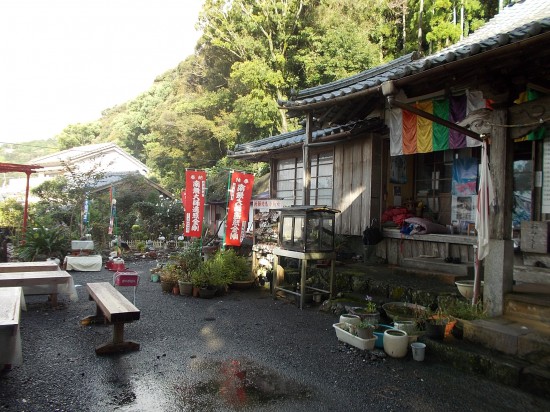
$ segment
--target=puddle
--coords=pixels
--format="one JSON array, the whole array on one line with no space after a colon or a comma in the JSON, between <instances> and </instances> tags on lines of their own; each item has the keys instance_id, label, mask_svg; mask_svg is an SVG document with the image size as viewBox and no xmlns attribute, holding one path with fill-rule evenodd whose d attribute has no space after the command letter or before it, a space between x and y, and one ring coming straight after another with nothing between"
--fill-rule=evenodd
<instances>
[{"instance_id":1,"label":"puddle","mask_svg":"<svg viewBox=\"0 0 550 412\"><path fill-rule=\"evenodd\" d=\"M219 410L223 408L236 410L245 409L268 404L275 404L279 401L287 401L305 399L311 396L311 391L305 386L279 375L274 371L263 368L251 361L234 359L223 362L199 362L195 365L196 369L206 372L206 378L195 383L177 382L173 388L177 405L191 411L198 410Z\"/></svg>"}]
</instances>

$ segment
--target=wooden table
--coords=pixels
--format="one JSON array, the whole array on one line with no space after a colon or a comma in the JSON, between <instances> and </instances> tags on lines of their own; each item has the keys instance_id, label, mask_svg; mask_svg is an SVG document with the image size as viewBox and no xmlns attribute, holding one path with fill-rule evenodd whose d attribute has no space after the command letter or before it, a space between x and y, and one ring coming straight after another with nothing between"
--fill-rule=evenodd
<instances>
[{"instance_id":1,"label":"wooden table","mask_svg":"<svg viewBox=\"0 0 550 412\"><path fill-rule=\"evenodd\" d=\"M52 271L60 269L57 263L53 261L42 261L38 262L14 262L0 263L0 273L22 272L41 271Z\"/></svg>"},{"instance_id":2,"label":"wooden table","mask_svg":"<svg viewBox=\"0 0 550 412\"><path fill-rule=\"evenodd\" d=\"M72 276L65 271L58 270L52 271L21 272L5 273L0 273L0 287L23 287L23 291L25 295L40 294L47 294L51 296L51 301L52 307L57 306L57 294L60 293L68 294L71 300L76 301L78 298Z\"/></svg>"}]
</instances>

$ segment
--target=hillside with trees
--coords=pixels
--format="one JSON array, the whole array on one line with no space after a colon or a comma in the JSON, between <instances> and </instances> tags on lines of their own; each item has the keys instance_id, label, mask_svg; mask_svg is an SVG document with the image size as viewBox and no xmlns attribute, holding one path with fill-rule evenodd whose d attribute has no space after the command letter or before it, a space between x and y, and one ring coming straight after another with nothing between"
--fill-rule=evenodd
<instances>
[{"instance_id":1,"label":"hillside with trees","mask_svg":"<svg viewBox=\"0 0 550 412\"><path fill-rule=\"evenodd\" d=\"M238 144L294 130L300 127L296 120L288 120L277 101L288 99L294 91L341 79L382 64L412 51L430 54L461 39L497 13L509 1L453 0L206 0L196 26L203 32L194 53L176 67L158 76L150 87L135 99L103 111L101 119L90 123L69 125L54 139L58 150L99 142L114 142L151 168L154 180L176 195L183 188L185 168L206 168L209 172L209 199L225 199L227 169L234 168L264 174L269 170L265 164L239 164L226 157L227 150ZM25 159L24 155L11 154L12 159ZM0 160L7 161L5 153L0 153ZM32 153L21 146L16 150Z\"/></svg>"}]
</instances>

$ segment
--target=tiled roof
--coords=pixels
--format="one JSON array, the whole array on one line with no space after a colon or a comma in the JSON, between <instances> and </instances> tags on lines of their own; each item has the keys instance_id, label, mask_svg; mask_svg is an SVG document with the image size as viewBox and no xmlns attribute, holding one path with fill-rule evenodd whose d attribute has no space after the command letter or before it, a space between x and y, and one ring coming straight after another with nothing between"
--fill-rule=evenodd
<instances>
[{"instance_id":1,"label":"tiled roof","mask_svg":"<svg viewBox=\"0 0 550 412\"><path fill-rule=\"evenodd\" d=\"M293 146L301 146L305 139L305 129L299 130L278 135L259 140L237 145L234 150L227 153L230 155L238 155L238 157L245 157L249 154L256 154L269 151L271 153L276 150L286 148ZM312 142L317 142L333 135L345 132L349 132L350 134L363 133L366 131L380 131L386 127L383 121L377 117L372 119L356 122L351 122L347 124L318 130L312 132Z\"/></svg>"},{"instance_id":2,"label":"tiled roof","mask_svg":"<svg viewBox=\"0 0 550 412\"><path fill-rule=\"evenodd\" d=\"M291 110L299 110L313 104L332 100L370 89L390 80L397 80L429 69L517 42L542 33L550 31L550 0L524 0L513 3L506 7L502 11L483 26L468 36L463 40L433 55L415 60L416 55L408 55L374 69L370 69L355 76L298 92L296 96L287 101L279 101L281 107Z\"/></svg>"},{"instance_id":3,"label":"tiled roof","mask_svg":"<svg viewBox=\"0 0 550 412\"><path fill-rule=\"evenodd\" d=\"M94 153L98 153L108 148L117 146L113 143L97 143L99 144L94 144L70 148L62 151L51 154L37 158L31 160L31 163L41 163L41 164L53 162L56 163L60 161L67 161L82 157L83 156L87 156Z\"/></svg>"},{"instance_id":4,"label":"tiled roof","mask_svg":"<svg viewBox=\"0 0 550 412\"><path fill-rule=\"evenodd\" d=\"M293 94L289 101L279 101L280 106L287 109L288 117L301 116L305 112L311 110L314 116L314 125L321 128L313 133L313 140L328 140L330 135L354 126L357 131L376 130L376 123L382 120L372 118L367 121L361 120L369 117L381 97L381 85L388 81L410 82L410 86L421 87L417 91L425 91L430 88L439 88L427 92L431 93L441 89L450 76L464 73L463 83L477 78L471 74L479 67L479 62L463 61L468 66L462 66L462 60L488 52L542 34L546 34L535 45L528 48L522 47L520 52L511 57L507 53L503 53L505 63L498 63L507 67L512 63L522 74L527 74L529 68L523 62L523 58L531 53L537 54L542 66L547 66L545 59L550 43L550 0L522 0L514 3L504 8L501 12L479 29L461 41L439 52L424 58L418 58L418 54L409 54L379 67L367 70L351 77L326 84L302 90ZM274 151L301 145L305 138L305 130L299 130L236 146L229 154L235 157L267 160ZM484 64L497 66L493 53L489 54ZM424 74L428 69L441 68L437 82L432 71ZM459 62L452 75L448 70L455 62ZM536 73L546 79L544 67ZM322 118L325 124L317 123L315 117ZM487 71L486 75L492 80L493 72ZM419 78L418 74L422 75L423 89L420 85Z\"/></svg>"}]
</instances>

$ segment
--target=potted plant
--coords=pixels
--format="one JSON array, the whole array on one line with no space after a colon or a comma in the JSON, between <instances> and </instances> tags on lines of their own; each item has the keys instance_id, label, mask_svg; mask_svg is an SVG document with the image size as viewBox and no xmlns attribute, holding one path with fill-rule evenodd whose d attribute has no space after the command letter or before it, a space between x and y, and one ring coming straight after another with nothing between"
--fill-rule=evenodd
<instances>
[{"instance_id":1,"label":"potted plant","mask_svg":"<svg viewBox=\"0 0 550 412\"><path fill-rule=\"evenodd\" d=\"M252 286L255 281L255 277L253 276L252 267L246 257L238 255L233 249L219 251L214 258L220 259L221 263L220 264L225 275L227 277L228 285L233 288L238 289L246 289Z\"/></svg>"},{"instance_id":2,"label":"potted plant","mask_svg":"<svg viewBox=\"0 0 550 412\"><path fill-rule=\"evenodd\" d=\"M159 272L161 287L162 291L166 293L171 293L178 280L178 268L176 264L169 262L162 267Z\"/></svg>"},{"instance_id":3,"label":"potted plant","mask_svg":"<svg viewBox=\"0 0 550 412\"><path fill-rule=\"evenodd\" d=\"M364 320L357 324L356 327L357 336L362 339L370 339L374 338L374 333L375 325L371 323L367 320Z\"/></svg>"},{"instance_id":4,"label":"potted plant","mask_svg":"<svg viewBox=\"0 0 550 412\"><path fill-rule=\"evenodd\" d=\"M220 288L225 288L231 281L227 274L223 273L223 266L220 258L216 259L214 255L214 258L201 262L195 269L191 270L191 279L194 287L199 288L199 296L206 298L210 298L214 296Z\"/></svg>"},{"instance_id":5,"label":"potted plant","mask_svg":"<svg viewBox=\"0 0 550 412\"><path fill-rule=\"evenodd\" d=\"M426 336L432 338L432 339L443 340L446 335L446 330L449 334L451 329L447 330L448 324L452 321L452 317L445 312L439 307L435 312L427 314L425 323L426 327Z\"/></svg>"},{"instance_id":6,"label":"potted plant","mask_svg":"<svg viewBox=\"0 0 550 412\"><path fill-rule=\"evenodd\" d=\"M380 320L380 313L376 304L371 296L367 295L365 298L365 306L353 307L351 310L352 313L359 316L363 320L365 320L372 324L378 324Z\"/></svg>"},{"instance_id":7,"label":"potted plant","mask_svg":"<svg viewBox=\"0 0 550 412\"><path fill-rule=\"evenodd\" d=\"M180 294L190 296L192 292L193 285L191 277L191 271L195 268L199 266L202 261L201 250L199 241L195 241L190 244L181 252L177 254L172 258L178 268L177 272L178 278L178 282L180 290Z\"/></svg>"}]
</instances>

